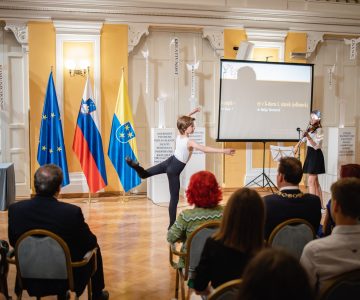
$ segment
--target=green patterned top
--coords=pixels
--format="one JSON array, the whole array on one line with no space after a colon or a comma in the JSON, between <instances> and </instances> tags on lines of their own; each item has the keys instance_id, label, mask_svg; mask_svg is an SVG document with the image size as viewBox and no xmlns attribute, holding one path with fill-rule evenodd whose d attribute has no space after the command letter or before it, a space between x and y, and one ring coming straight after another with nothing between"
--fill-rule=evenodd
<instances>
[{"instance_id":1,"label":"green patterned top","mask_svg":"<svg viewBox=\"0 0 360 300\"><path fill-rule=\"evenodd\" d=\"M213 208L202 208L196 207L192 209L187 209L182 211L178 216L174 224L172 225L167 234L167 240L169 243L182 242L181 251L185 252L186 246L186 241L190 234L201 225L206 222L211 221L221 220L223 213L224 206L219 205ZM182 260L177 264L180 268L185 267Z\"/></svg>"}]
</instances>

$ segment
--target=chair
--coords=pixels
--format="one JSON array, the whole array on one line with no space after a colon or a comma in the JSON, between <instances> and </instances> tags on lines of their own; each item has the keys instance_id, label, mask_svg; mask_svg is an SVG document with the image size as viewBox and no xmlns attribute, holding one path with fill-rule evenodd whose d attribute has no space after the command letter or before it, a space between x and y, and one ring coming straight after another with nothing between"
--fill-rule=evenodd
<instances>
[{"instance_id":1,"label":"chair","mask_svg":"<svg viewBox=\"0 0 360 300\"><path fill-rule=\"evenodd\" d=\"M239 290L241 286L242 279L236 279L224 283L216 288L208 298L208 300L234 300L238 299L238 296Z\"/></svg>"},{"instance_id":2,"label":"chair","mask_svg":"<svg viewBox=\"0 0 360 300\"><path fill-rule=\"evenodd\" d=\"M331 279L324 281L321 290L319 294L318 300L341 300L345 299L348 300L352 300L359 299L360 291L360 269L358 269L353 271L347 272L340 275Z\"/></svg>"},{"instance_id":3,"label":"chair","mask_svg":"<svg viewBox=\"0 0 360 300\"><path fill-rule=\"evenodd\" d=\"M220 225L220 221L211 221L203 224L193 231L189 237L186 242L186 252L177 251L174 244L170 244L170 263L176 270L176 277L175 298L178 298L179 285L180 285L182 298L184 300L185 298L185 282L189 279L193 279L195 270L200 260L201 254L205 243L208 237L210 237L217 230ZM177 268L177 264L174 260L174 256L183 257L185 261L185 265L184 269Z\"/></svg>"},{"instance_id":4,"label":"chair","mask_svg":"<svg viewBox=\"0 0 360 300\"><path fill-rule=\"evenodd\" d=\"M43 280L47 282L50 280L63 280L65 284L65 290L61 292L64 294L69 290L75 292L73 272L73 268L83 267L90 264L91 272L87 286L88 294L88 299L91 300L92 293L90 277L96 272L96 253L97 247L88 252L81 261L75 262L71 261L70 251L64 240L57 235L49 231L40 229L35 229L27 232L20 236L15 246L14 253L15 258L10 258L8 262L16 264L18 285L20 290L18 294L18 299L20 300L22 296L22 292L26 287L26 280ZM47 295L51 295L58 294L58 288L56 292L48 291ZM38 300L45 294L35 295ZM77 300L79 295L75 295Z\"/></svg>"},{"instance_id":5,"label":"chair","mask_svg":"<svg viewBox=\"0 0 360 300\"><path fill-rule=\"evenodd\" d=\"M7 277L9 269L9 267L7 259L7 255L9 250L9 246L8 242L4 240L0 240L0 292L3 293L7 300L8 298L9 300L8 288L7 281Z\"/></svg>"},{"instance_id":6,"label":"chair","mask_svg":"<svg viewBox=\"0 0 360 300\"><path fill-rule=\"evenodd\" d=\"M309 222L303 219L298 218L294 218L283 222L276 226L271 233L267 243L273 247L278 247L282 248L286 250L292 254L298 259L300 259L303 249L307 243L314 239L316 236L315 230Z\"/></svg>"}]
</instances>

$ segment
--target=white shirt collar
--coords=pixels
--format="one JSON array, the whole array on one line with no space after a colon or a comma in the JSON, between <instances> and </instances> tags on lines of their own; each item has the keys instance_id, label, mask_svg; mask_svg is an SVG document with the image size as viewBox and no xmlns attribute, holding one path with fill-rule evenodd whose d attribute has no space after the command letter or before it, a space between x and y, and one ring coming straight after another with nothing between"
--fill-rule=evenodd
<instances>
[{"instance_id":1,"label":"white shirt collar","mask_svg":"<svg viewBox=\"0 0 360 300\"><path fill-rule=\"evenodd\" d=\"M360 233L360 224L358 225L336 225L333 230L332 233L333 234L337 234L337 233L341 234L352 233Z\"/></svg>"},{"instance_id":2,"label":"white shirt collar","mask_svg":"<svg viewBox=\"0 0 360 300\"><path fill-rule=\"evenodd\" d=\"M279 190L281 191L288 190L299 190L299 186L285 186L283 188L282 186Z\"/></svg>"}]
</instances>

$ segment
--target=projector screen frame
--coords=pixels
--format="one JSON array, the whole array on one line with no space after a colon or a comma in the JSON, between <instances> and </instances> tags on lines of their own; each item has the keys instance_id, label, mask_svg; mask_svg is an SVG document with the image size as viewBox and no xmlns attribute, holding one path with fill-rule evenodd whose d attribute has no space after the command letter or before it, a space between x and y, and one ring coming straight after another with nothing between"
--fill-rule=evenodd
<instances>
[{"instance_id":1,"label":"projector screen frame","mask_svg":"<svg viewBox=\"0 0 360 300\"><path fill-rule=\"evenodd\" d=\"M222 80L222 72L223 68L222 66L224 62L251 63L258 64L256 63L263 64L288 65L305 66L309 66L311 69L311 96L309 110L308 114L310 119L310 114L313 109L313 93L314 87L313 89L314 81L314 64L304 63L280 62L255 61L249 60L224 59L223 59L220 59L220 78L219 99L218 122L218 126L216 142L266 142L291 142L298 141L298 138L288 139L276 139L272 138L266 139L257 139L245 138L233 139L221 138L219 137L220 133L220 129L221 107ZM305 122L302 126L307 126ZM304 129L303 127L298 128Z\"/></svg>"}]
</instances>

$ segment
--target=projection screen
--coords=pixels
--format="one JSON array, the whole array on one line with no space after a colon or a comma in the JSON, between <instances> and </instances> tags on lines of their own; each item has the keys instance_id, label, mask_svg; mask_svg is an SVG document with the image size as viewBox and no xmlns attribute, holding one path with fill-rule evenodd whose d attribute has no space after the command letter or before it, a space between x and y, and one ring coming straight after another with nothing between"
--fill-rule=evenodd
<instances>
[{"instance_id":1,"label":"projection screen","mask_svg":"<svg viewBox=\"0 0 360 300\"><path fill-rule=\"evenodd\" d=\"M304 129L307 125L312 107L313 73L313 64L297 64L249 61L231 60L221 59L221 70L218 133L217 141L291 141L298 140L299 135L298 128Z\"/></svg>"}]
</instances>

